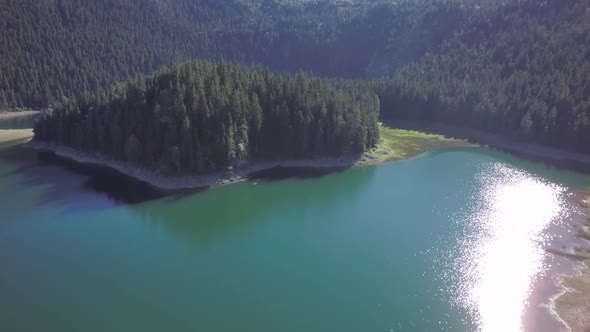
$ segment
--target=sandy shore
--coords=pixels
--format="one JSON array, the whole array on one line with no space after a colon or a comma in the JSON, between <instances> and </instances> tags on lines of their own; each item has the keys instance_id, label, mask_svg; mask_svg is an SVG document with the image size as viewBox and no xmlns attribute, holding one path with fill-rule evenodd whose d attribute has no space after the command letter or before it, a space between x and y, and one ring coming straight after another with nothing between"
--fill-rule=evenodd
<instances>
[{"instance_id":1,"label":"sandy shore","mask_svg":"<svg viewBox=\"0 0 590 332\"><path fill-rule=\"evenodd\" d=\"M581 266L575 275L561 277L560 285L564 290L555 300L555 310L561 319L568 327L573 332L586 332L590 331L590 264L588 262Z\"/></svg>"},{"instance_id":2,"label":"sandy shore","mask_svg":"<svg viewBox=\"0 0 590 332\"><path fill-rule=\"evenodd\" d=\"M33 136L33 130L31 129L0 129L0 144L3 143L14 141L31 139Z\"/></svg>"},{"instance_id":3,"label":"sandy shore","mask_svg":"<svg viewBox=\"0 0 590 332\"><path fill-rule=\"evenodd\" d=\"M552 306L561 321L573 332L586 332L590 331L590 228L590 192L586 191L583 194L583 198L580 203L580 207L587 217L586 221L577 226L577 237L581 243L576 245L566 254L569 259L580 264L573 275L565 275L560 277L559 282L559 286L563 291L552 299Z\"/></svg>"},{"instance_id":4,"label":"sandy shore","mask_svg":"<svg viewBox=\"0 0 590 332\"><path fill-rule=\"evenodd\" d=\"M0 119L8 119L20 117L24 116L28 116L33 115L39 113L38 111L18 111L16 112L4 112L0 113Z\"/></svg>"},{"instance_id":5,"label":"sandy shore","mask_svg":"<svg viewBox=\"0 0 590 332\"><path fill-rule=\"evenodd\" d=\"M70 148L42 142L32 141L24 145L24 147L53 153L63 158L84 164L107 167L146 183L160 190L178 190L202 188L239 182L244 180L251 174L279 167L307 169L339 169L351 167L355 165L368 165L374 163L372 157L363 155L334 158L322 158L295 160L260 161L252 162L242 161L239 166L233 169L200 175L189 175L167 176L153 170L149 170L136 165L111 159L99 154L86 153Z\"/></svg>"}]
</instances>

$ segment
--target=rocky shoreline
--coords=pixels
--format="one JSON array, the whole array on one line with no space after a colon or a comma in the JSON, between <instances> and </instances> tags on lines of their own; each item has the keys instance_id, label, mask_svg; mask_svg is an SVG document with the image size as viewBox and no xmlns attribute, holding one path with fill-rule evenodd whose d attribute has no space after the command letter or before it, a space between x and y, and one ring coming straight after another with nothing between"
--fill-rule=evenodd
<instances>
[{"instance_id":1,"label":"rocky shoreline","mask_svg":"<svg viewBox=\"0 0 590 332\"><path fill-rule=\"evenodd\" d=\"M147 169L142 166L116 160L110 157L95 153L87 153L71 148L46 142L33 140L23 147L51 153L63 159L82 164L108 168L145 183L156 189L164 191L177 191L203 188L240 182L251 176L256 176L264 172L279 168L286 169L293 174L303 173L308 174L324 174L332 171L341 170L355 166L365 166L404 161L418 157L432 149L443 148L465 148L480 147L464 140L410 135L410 139L416 140L410 149L408 149L408 137L396 137L402 140L402 144L393 144L383 139L380 144L369 151L360 154L337 157L327 157L300 159L250 161L246 160L236 161L232 168L216 172L197 175L165 175L156 170ZM381 130L392 130L382 126ZM399 135L393 132L392 136Z\"/></svg>"},{"instance_id":2,"label":"rocky shoreline","mask_svg":"<svg viewBox=\"0 0 590 332\"><path fill-rule=\"evenodd\" d=\"M551 306L558 319L572 332L588 332L590 329L590 224L590 190L585 190L582 195L579 205L586 220L576 227L576 232L575 236L579 239L581 244L577 244L567 252L567 258L573 261L579 263L573 274L560 276L559 281L559 285L561 292L551 299Z\"/></svg>"},{"instance_id":3,"label":"rocky shoreline","mask_svg":"<svg viewBox=\"0 0 590 332\"><path fill-rule=\"evenodd\" d=\"M178 175L170 176L135 165L120 161L95 153L86 153L67 147L39 141L32 141L24 145L25 147L52 153L62 158L84 164L111 168L118 172L146 183L157 189L169 191L203 188L234 183L245 180L249 175L276 168L309 169L325 170L350 168L354 166L375 165L390 162L400 161L400 159L389 160L386 155L392 152L385 148L378 148L360 155L332 158L328 157L308 159L292 160L241 161L236 168L200 175ZM582 154L532 144L520 143L494 135L485 133L471 133L468 138L479 144L467 143L461 146L468 147L483 146L511 153L518 156L572 169L584 171L590 171L590 156ZM438 126L434 131L456 136L458 129ZM410 156L401 160L413 158L417 156Z\"/></svg>"},{"instance_id":4,"label":"rocky shoreline","mask_svg":"<svg viewBox=\"0 0 590 332\"><path fill-rule=\"evenodd\" d=\"M245 180L252 174L276 168L311 169L326 170L347 168L357 165L367 165L379 163L368 155L350 156L335 158L320 158L296 160L281 160L259 161L252 162L248 161L242 161L234 168L222 171L199 175L180 175L168 176L156 171L109 158L97 153L85 153L72 148L57 145L43 142L32 141L23 145L23 147L51 153L59 157L82 164L109 168L145 183L157 189L165 191L171 191L204 188L240 182Z\"/></svg>"}]
</instances>

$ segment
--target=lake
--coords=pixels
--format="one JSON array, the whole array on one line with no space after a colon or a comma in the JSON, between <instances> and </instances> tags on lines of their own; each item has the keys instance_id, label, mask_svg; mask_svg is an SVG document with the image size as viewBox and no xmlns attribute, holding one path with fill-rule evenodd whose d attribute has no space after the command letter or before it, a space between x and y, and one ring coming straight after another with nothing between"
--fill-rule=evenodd
<instances>
[{"instance_id":1,"label":"lake","mask_svg":"<svg viewBox=\"0 0 590 332\"><path fill-rule=\"evenodd\" d=\"M559 327L541 306L552 295L555 270L564 268L558 258L546 253L545 248L565 246L576 213L574 191L590 185L590 177L547 167L483 148L438 150L404 162L352 169L316 178L260 179L200 192L163 197L140 184L104 170L84 168L18 148L2 148L0 156L0 330L9 331L371 331L552 331Z\"/></svg>"}]
</instances>

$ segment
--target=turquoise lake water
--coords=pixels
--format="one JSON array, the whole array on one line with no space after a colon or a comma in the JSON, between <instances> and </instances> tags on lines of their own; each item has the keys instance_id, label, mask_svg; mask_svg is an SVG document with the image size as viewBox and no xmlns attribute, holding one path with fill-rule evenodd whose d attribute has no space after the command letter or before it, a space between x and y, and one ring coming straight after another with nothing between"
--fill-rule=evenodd
<instances>
[{"instance_id":1,"label":"turquoise lake water","mask_svg":"<svg viewBox=\"0 0 590 332\"><path fill-rule=\"evenodd\" d=\"M317 178L268 181L260 179L186 195L159 197L146 188L119 177L69 166L18 148L2 148L0 158L0 330L5 331L349 331L547 331L553 328L536 304L543 300L540 281L553 264L544 249L565 228L574 210L570 193L590 185L590 178L575 173L560 171L485 149L438 150L406 162L358 168Z\"/></svg>"}]
</instances>

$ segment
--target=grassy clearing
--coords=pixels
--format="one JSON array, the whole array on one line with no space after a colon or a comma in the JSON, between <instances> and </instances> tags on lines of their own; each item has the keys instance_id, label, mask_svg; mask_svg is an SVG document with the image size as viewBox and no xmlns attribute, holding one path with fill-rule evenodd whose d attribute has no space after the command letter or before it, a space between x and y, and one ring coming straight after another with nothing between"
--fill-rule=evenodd
<instances>
[{"instance_id":1,"label":"grassy clearing","mask_svg":"<svg viewBox=\"0 0 590 332\"><path fill-rule=\"evenodd\" d=\"M391 128L380 123L380 128L381 144L377 147L366 154L365 163L377 163L400 160L410 158L418 155L430 149L450 147L470 147L474 145L464 140L456 139L437 134L431 134L417 131L401 129Z\"/></svg>"}]
</instances>

